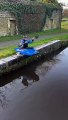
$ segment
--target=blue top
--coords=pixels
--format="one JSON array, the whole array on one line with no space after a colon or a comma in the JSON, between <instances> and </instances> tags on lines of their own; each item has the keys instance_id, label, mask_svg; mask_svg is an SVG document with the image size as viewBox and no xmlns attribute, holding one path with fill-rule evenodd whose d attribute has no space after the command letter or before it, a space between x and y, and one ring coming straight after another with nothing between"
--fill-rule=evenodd
<instances>
[{"instance_id":1,"label":"blue top","mask_svg":"<svg viewBox=\"0 0 68 120\"><path fill-rule=\"evenodd\" d=\"M27 44L34 42L31 40L26 40L22 39L21 42L22 44L27 43L29 43Z\"/></svg>"}]
</instances>

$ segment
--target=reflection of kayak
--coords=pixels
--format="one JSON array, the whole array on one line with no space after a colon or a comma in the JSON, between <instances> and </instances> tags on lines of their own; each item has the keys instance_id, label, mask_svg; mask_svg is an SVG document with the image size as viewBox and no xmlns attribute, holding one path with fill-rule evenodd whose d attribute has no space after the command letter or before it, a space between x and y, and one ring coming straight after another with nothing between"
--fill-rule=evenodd
<instances>
[{"instance_id":1,"label":"reflection of kayak","mask_svg":"<svg viewBox=\"0 0 68 120\"><path fill-rule=\"evenodd\" d=\"M17 50L15 51L22 55L25 55L30 56L38 54L39 52L33 48L27 48L23 49L18 48L14 49Z\"/></svg>"}]
</instances>

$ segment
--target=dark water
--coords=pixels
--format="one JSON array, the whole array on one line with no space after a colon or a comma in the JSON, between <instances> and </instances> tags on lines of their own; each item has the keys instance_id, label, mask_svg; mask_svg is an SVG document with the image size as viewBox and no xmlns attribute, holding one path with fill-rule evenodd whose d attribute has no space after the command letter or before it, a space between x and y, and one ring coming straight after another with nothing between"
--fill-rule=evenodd
<instances>
[{"instance_id":1,"label":"dark water","mask_svg":"<svg viewBox=\"0 0 68 120\"><path fill-rule=\"evenodd\" d=\"M54 56L47 60L43 60L37 63L38 64L34 63L34 64L24 68L19 69L21 70L14 71L16 72L8 75L5 75L0 78L0 120L68 120L68 48L65 49L57 55Z\"/></svg>"}]
</instances>

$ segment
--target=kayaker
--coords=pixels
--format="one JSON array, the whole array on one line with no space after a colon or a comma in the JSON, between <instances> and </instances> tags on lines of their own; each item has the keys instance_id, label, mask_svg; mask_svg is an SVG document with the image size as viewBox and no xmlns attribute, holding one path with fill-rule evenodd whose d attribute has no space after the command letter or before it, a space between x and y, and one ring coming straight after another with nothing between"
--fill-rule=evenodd
<instances>
[{"instance_id":1,"label":"kayaker","mask_svg":"<svg viewBox=\"0 0 68 120\"><path fill-rule=\"evenodd\" d=\"M23 39L20 40L20 42L19 46L21 49L29 47L28 46L28 44L33 42L34 40L34 38L31 39L30 40L26 34L23 38Z\"/></svg>"}]
</instances>

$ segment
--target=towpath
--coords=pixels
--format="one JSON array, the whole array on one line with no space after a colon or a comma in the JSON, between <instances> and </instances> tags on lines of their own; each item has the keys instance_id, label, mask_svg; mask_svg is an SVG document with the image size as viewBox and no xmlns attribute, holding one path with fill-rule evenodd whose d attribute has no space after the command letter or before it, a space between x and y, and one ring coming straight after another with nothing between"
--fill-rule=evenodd
<instances>
[{"instance_id":1,"label":"towpath","mask_svg":"<svg viewBox=\"0 0 68 120\"><path fill-rule=\"evenodd\" d=\"M19 44L20 40L11 40L13 41L0 42L0 48L3 48L8 46L17 45ZM67 34L66 32L64 33L59 33L47 35L40 35L38 39L34 39L37 40L39 40L46 39L58 36L62 35L61 36L64 34L64 35Z\"/></svg>"}]
</instances>

